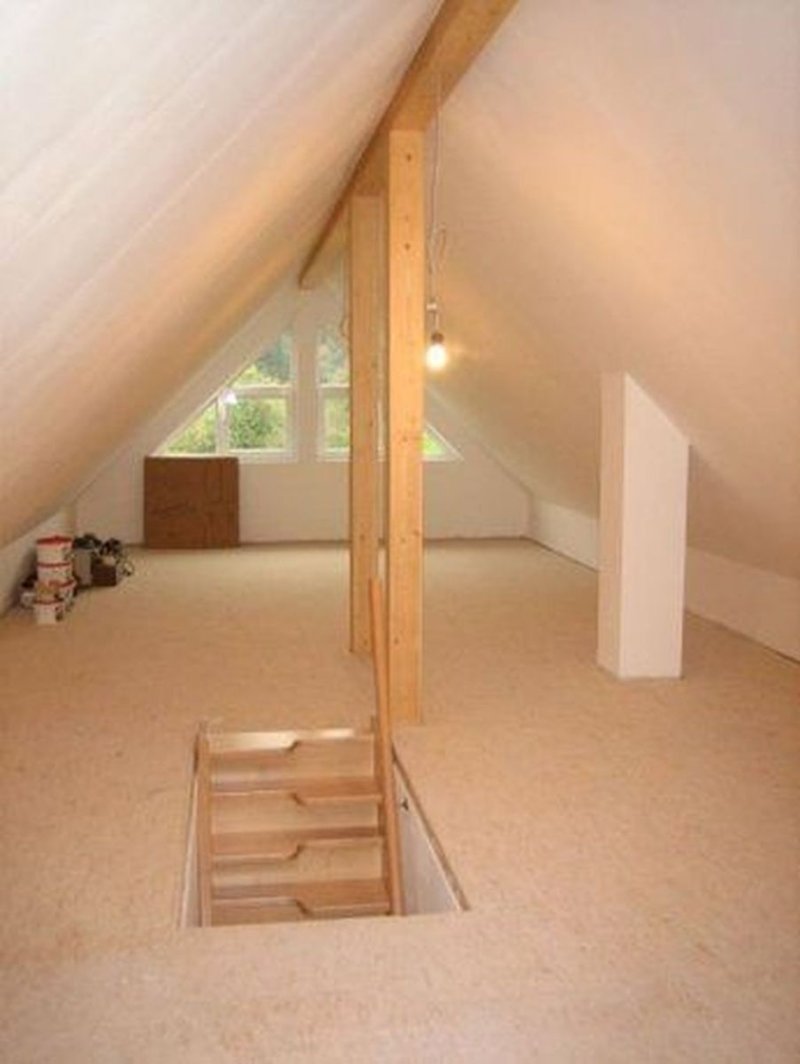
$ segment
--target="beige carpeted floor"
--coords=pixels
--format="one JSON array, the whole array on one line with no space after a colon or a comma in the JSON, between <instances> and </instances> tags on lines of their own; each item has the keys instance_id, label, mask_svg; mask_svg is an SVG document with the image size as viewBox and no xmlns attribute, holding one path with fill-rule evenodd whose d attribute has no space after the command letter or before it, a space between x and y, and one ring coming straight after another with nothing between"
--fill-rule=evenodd
<instances>
[{"instance_id":1,"label":"beige carpeted floor","mask_svg":"<svg viewBox=\"0 0 800 1064\"><path fill-rule=\"evenodd\" d=\"M619 684L594 666L595 575L529 543L462 544L433 546L427 556L425 727L401 730L397 749L472 907L466 914L249 929L177 930L194 732L201 719L270 727L362 722L372 710L372 670L346 653L346 558L342 549L318 547L139 555L137 575L122 587L84 594L66 625L38 630L19 612L0 621L2 891L0 1059L11 1062L162 1061L794 1061L800 1058L800 667L716 626L689 619L684 680Z\"/></svg>"}]
</instances>

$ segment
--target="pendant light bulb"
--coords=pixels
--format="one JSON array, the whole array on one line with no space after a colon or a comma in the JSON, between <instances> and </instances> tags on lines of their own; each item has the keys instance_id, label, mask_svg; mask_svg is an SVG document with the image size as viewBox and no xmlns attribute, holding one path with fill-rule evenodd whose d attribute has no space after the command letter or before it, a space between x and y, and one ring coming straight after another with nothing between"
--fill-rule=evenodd
<instances>
[{"instance_id":1,"label":"pendant light bulb","mask_svg":"<svg viewBox=\"0 0 800 1064\"><path fill-rule=\"evenodd\" d=\"M442 370L447 366L449 358L445 344L444 335L438 330L431 333L430 342L425 354L425 363L427 368L433 372L438 372Z\"/></svg>"}]
</instances>

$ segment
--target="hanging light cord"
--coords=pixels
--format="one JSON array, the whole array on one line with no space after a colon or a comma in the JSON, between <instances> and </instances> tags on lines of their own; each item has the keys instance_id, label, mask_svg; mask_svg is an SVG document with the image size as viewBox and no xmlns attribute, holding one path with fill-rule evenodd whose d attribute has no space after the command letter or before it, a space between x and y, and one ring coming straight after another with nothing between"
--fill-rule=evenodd
<instances>
[{"instance_id":1,"label":"hanging light cord","mask_svg":"<svg viewBox=\"0 0 800 1064\"><path fill-rule=\"evenodd\" d=\"M438 298L438 286L440 266L444 256L447 234L446 227L438 222L439 191L441 167L441 80L437 85L437 97L430 193L430 222L427 240L426 252L428 276L428 309L432 317L432 332L440 332L440 314Z\"/></svg>"}]
</instances>

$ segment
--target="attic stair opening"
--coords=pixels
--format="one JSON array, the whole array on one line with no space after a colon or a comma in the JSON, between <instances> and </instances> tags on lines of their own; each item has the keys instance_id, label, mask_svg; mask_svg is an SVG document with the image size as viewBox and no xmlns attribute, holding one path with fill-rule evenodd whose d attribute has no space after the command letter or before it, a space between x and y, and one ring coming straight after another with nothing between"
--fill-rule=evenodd
<instances>
[{"instance_id":1,"label":"attic stair opening","mask_svg":"<svg viewBox=\"0 0 800 1064\"><path fill-rule=\"evenodd\" d=\"M395 768L390 782L399 812L398 897L392 888L392 858L386 820L386 789L381 786L378 729L360 731L350 728L271 732L210 732L204 728L198 734L193 824L190 836L182 925L207 927L460 910L465 907L463 896L424 820L404 774Z\"/></svg>"},{"instance_id":2,"label":"attic stair opening","mask_svg":"<svg viewBox=\"0 0 800 1064\"><path fill-rule=\"evenodd\" d=\"M377 708L371 731L342 728L264 732L214 732L204 725L197 736L193 800L181 925L215 926L385 915L464 908L463 897L421 815L406 778L397 773L392 743L381 586L375 579L370 584L373 659Z\"/></svg>"},{"instance_id":3,"label":"attic stair opening","mask_svg":"<svg viewBox=\"0 0 800 1064\"><path fill-rule=\"evenodd\" d=\"M386 845L381 830L382 794L375 773L374 736L349 729L331 729L315 732L202 734L198 738L198 881L201 925L215 925L274 922L309 918L384 915L391 911Z\"/></svg>"}]
</instances>

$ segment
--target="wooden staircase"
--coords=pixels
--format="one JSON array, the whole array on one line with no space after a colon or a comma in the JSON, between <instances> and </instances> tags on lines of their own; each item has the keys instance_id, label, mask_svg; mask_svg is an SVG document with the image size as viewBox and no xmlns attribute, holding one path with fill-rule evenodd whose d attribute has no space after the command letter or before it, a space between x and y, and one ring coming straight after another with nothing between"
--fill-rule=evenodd
<instances>
[{"instance_id":1,"label":"wooden staircase","mask_svg":"<svg viewBox=\"0 0 800 1064\"><path fill-rule=\"evenodd\" d=\"M312 731L233 733L200 732L197 744L198 796L198 862L201 925L260 923L313 918L382 915L393 911L390 867L385 828L384 798L376 733L339 728Z\"/></svg>"},{"instance_id":2,"label":"wooden staircase","mask_svg":"<svg viewBox=\"0 0 800 1064\"><path fill-rule=\"evenodd\" d=\"M197 843L200 922L202 926L261 923L309 919L383 915L403 911L386 676L385 640L380 586L375 582L372 588L373 640L378 712L371 732L344 728L274 732L218 733L202 727L197 740Z\"/></svg>"}]
</instances>

